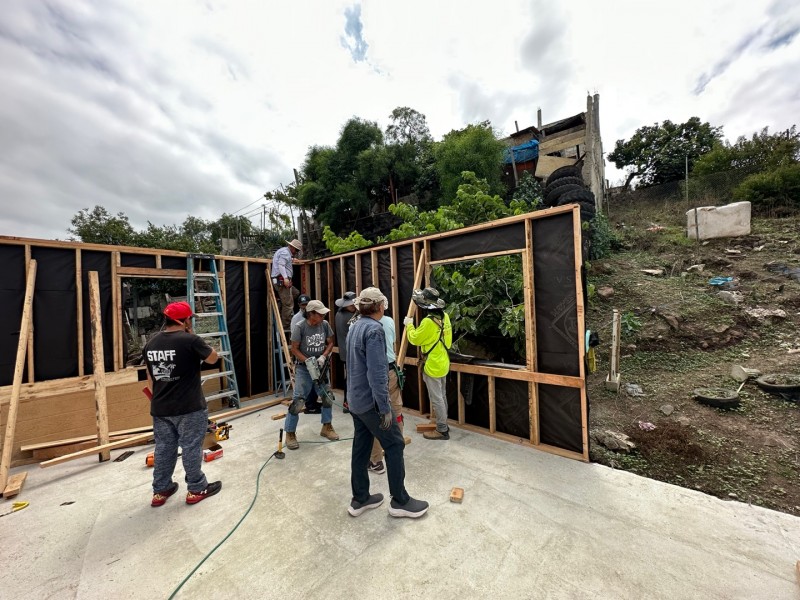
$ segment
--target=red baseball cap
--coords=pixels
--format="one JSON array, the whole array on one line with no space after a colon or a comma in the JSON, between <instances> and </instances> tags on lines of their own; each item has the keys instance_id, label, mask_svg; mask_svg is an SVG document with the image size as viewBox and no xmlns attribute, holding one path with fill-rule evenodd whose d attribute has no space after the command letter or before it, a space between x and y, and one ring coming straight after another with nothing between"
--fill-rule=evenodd
<instances>
[{"instance_id":1,"label":"red baseball cap","mask_svg":"<svg viewBox=\"0 0 800 600\"><path fill-rule=\"evenodd\" d=\"M188 318L195 316L190 305L186 302L174 302L167 305L163 312L165 316L175 321L183 321Z\"/></svg>"}]
</instances>

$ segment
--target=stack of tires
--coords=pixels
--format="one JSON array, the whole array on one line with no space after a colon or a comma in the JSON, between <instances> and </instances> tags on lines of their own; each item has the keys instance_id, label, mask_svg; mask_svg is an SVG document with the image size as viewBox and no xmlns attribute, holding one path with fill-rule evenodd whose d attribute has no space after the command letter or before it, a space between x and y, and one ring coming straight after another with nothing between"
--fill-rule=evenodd
<instances>
[{"instance_id":1,"label":"stack of tires","mask_svg":"<svg viewBox=\"0 0 800 600\"><path fill-rule=\"evenodd\" d=\"M555 170L547 179L543 194L545 207L553 207L576 203L580 205L580 216L582 221L590 221L594 218L596 211L594 194L587 188L583 180L580 166L565 166Z\"/></svg>"}]
</instances>

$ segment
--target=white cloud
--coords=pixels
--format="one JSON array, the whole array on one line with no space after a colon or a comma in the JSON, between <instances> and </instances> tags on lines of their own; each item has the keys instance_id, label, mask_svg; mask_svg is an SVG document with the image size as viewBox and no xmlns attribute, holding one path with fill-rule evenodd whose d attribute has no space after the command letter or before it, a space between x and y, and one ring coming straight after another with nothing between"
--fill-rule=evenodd
<instances>
[{"instance_id":1,"label":"white cloud","mask_svg":"<svg viewBox=\"0 0 800 600\"><path fill-rule=\"evenodd\" d=\"M800 14L795 2L737 3L735 10L724 1L653 3L635 1L513 2L355 2L348 0L159 2L55 0L48 3L18 2L5 7L0 29L0 77L5 84L0 100L0 189L4 208L0 216L0 234L64 238L72 214L99 203L112 212L125 211L135 225L180 223L188 214L209 218L246 206L264 192L292 179L292 167L300 167L309 145L334 144L344 121L355 115L384 125L395 106L409 106L425 114L435 138L466 123L490 119L495 127L506 132L535 123L537 107L547 123L585 110L587 92L601 94L601 126L606 152L640 126L667 119L680 122L694 115L724 127L730 139L768 125L774 130L791 126L800 105L794 82L800 66Z\"/></svg>"}]
</instances>

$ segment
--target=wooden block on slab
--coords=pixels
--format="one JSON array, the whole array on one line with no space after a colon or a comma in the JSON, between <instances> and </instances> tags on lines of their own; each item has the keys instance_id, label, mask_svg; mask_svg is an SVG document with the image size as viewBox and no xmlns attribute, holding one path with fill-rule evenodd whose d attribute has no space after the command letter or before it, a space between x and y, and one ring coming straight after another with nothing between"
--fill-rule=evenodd
<instances>
[{"instance_id":1,"label":"wooden block on slab","mask_svg":"<svg viewBox=\"0 0 800 600\"><path fill-rule=\"evenodd\" d=\"M425 423L421 424L417 424L416 426L416 430L418 433L422 432L431 431L435 431L437 427L435 423Z\"/></svg>"},{"instance_id":2,"label":"wooden block on slab","mask_svg":"<svg viewBox=\"0 0 800 600\"><path fill-rule=\"evenodd\" d=\"M450 501L457 503L462 503L464 494L463 488L455 487L451 490L450 497Z\"/></svg>"},{"instance_id":3,"label":"wooden block on slab","mask_svg":"<svg viewBox=\"0 0 800 600\"><path fill-rule=\"evenodd\" d=\"M279 413L271 416L271 419L274 420L278 420L282 419L286 417L286 413Z\"/></svg>"},{"instance_id":4,"label":"wooden block on slab","mask_svg":"<svg viewBox=\"0 0 800 600\"><path fill-rule=\"evenodd\" d=\"M3 497L8 498L17 496L21 490L27 476L27 472L20 472L22 473L17 473L9 477L6 487L3 493Z\"/></svg>"},{"instance_id":5,"label":"wooden block on slab","mask_svg":"<svg viewBox=\"0 0 800 600\"><path fill-rule=\"evenodd\" d=\"M279 403L285 406L290 406L292 403L292 399L284 399Z\"/></svg>"}]
</instances>

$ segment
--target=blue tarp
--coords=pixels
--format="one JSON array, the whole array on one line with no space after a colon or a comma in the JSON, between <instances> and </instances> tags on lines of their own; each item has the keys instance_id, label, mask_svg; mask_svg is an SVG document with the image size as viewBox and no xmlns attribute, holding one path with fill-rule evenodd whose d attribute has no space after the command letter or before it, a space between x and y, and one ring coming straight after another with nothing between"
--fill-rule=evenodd
<instances>
[{"instance_id":1,"label":"blue tarp","mask_svg":"<svg viewBox=\"0 0 800 600\"><path fill-rule=\"evenodd\" d=\"M513 152L514 163L521 163L531 161L539 157L539 142L536 140L532 140L523 144L506 149L504 159L505 164L512 164L511 152Z\"/></svg>"}]
</instances>

